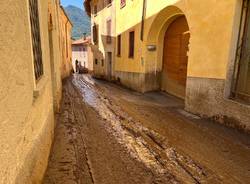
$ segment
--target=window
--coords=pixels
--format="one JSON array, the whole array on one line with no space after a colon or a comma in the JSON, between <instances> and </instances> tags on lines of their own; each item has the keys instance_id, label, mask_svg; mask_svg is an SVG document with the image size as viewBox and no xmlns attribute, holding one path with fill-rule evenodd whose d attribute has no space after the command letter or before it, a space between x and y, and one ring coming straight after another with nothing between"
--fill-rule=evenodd
<instances>
[{"instance_id":1,"label":"window","mask_svg":"<svg viewBox=\"0 0 250 184\"><path fill-rule=\"evenodd\" d=\"M250 103L250 1L248 0L244 0L242 15L242 21L241 25L242 25L240 32L241 39L238 41L240 42L238 48L240 48L238 53L237 54L236 65L235 70L234 83L233 96L244 101L248 103Z\"/></svg>"},{"instance_id":2,"label":"window","mask_svg":"<svg viewBox=\"0 0 250 184\"><path fill-rule=\"evenodd\" d=\"M107 23L107 36L106 43L111 44L112 41L111 36L111 20L108 20Z\"/></svg>"},{"instance_id":3,"label":"window","mask_svg":"<svg viewBox=\"0 0 250 184\"><path fill-rule=\"evenodd\" d=\"M118 35L117 42L117 56L121 56L121 35Z\"/></svg>"},{"instance_id":4,"label":"window","mask_svg":"<svg viewBox=\"0 0 250 184\"><path fill-rule=\"evenodd\" d=\"M104 59L101 60L102 66L104 66Z\"/></svg>"},{"instance_id":5,"label":"window","mask_svg":"<svg viewBox=\"0 0 250 184\"><path fill-rule=\"evenodd\" d=\"M95 59L95 64L98 65L98 59Z\"/></svg>"},{"instance_id":6,"label":"window","mask_svg":"<svg viewBox=\"0 0 250 184\"><path fill-rule=\"evenodd\" d=\"M30 19L31 29L32 42L33 52L34 66L35 76L36 80L39 80L43 74L44 73L43 69L42 54L41 43L40 30L40 26L38 8L38 1L36 0L29 0Z\"/></svg>"},{"instance_id":7,"label":"window","mask_svg":"<svg viewBox=\"0 0 250 184\"><path fill-rule=\"evenodd\" d=\"M67 30L68 32L67 25L68 24L65 24L65 28L66 38L65 49L66 47L66 56L68 59L68 34Z\"/></svg>"},{"instance_id":8,"label":"window","mask_svg":"<svg viewBox=\"0 0 250 184\"><path fill-rule=\"evenodd\" d=\"M98 43L98 25L95 24L93 27L93 41L96 46Z\"/></svg>"},{"instance_id":9,"label":"window","mask_svg":"<svg viewBox=\"0 0 250 184\"><path fill-rule=\"evenodd\" d=\"M120 8L122 8L126 6L126 0L120 0Z\"/></svg>"},{"instance_id":10,"label":"window","mask_svg":"<svg viewBox=\"0 0 250 184\"><path fill-rule=\"evenodd\" d=\"M95 17L97 14L97 5L94 5L93 9L93 13Z\"/></svg>"},{"instance_id":11,"label":"window","mask_svg":"<svg viewBox=\"0 0 250 184\"><path fill-rule=\"evenodd\" d=\"M133 31L129 33L129 58L133 58L134 56L134 40L135 32Z\"/></svg>"}]
</instances>

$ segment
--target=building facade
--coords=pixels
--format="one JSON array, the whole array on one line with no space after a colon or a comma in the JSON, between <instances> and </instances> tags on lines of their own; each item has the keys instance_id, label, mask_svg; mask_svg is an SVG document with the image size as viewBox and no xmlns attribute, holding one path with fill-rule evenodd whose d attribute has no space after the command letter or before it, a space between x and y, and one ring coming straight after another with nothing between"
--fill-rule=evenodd
<instances>
[{"instance_id":1,"label":"building facade","mask_svg":"<svg viewBox=\"0 0 250 184\"><path fill-rule=\"evenodd\" d=\"M81 66L82 67L87 68L90 73L94 72L93 71L93 55L91 45L91 38L89 37L85 38L82 38L78 40L72 41L72 65L75 72L76 72L76 59Z\"/></svg>"},{"instance_id":2,"label":"building facade","mask_svg":"<svg viewBox=\"0 0 250 184\"><path fill-rule=\"evenodd\" d=\"M94 1L89 1L92 12L91 16L92 38L93 65L93 75L97 78L104 78L110 80L114 79L114 69L115 63L114 65L115 53L115 43L116 45L115 34L116 27L115 25L116 21L115 17L116 5L115 1L111 0L92 0Z\"/></svg>"},{"instance_id":3,"label":"building facade","mask_svg":"<svg viewBox=\"0 0 250 184\"><path fill-rule=\"evenodd\" d=\"M14 0L0 2L0 12L2 16L0 18L0 53L2 60L0 70L0 81L1 85L0 90L0 145L1 149L0 160L1 171L0 172L0 183L41 183L46 168L53 136L54 126L54 112L58 111L61 98L61 68L62 62L61 58L59 25L60 23L59 0L45 0L41 1L35 0L26 0L24 1Z\"/></svg>"},{"instance_id":4,"label":"building facade","mask_svg":"<svg viewBox=\"0 0 250 184\"><path fill-rule=\"evenodd\" d=\"M185 109L189 112L214 119L220 122L250 131L250 109L249 102L250 92L249 37L250 27L249 0L235 0L205 1L203 2L191 0L157 0L153 1L149 0L140 0L136 1L128 0L115 0L115 22L116 55L114 63L114 77L124 85L132 89L142 92L157 90L163 91L180 98L185 101ZM87 10L92 11L91 16L93 21L96 20L94 2L87 0L85 4ZM97 15L101 20L107 18L102 9Z\"/></svg>"},{"instance_id":5,"label":"building facade","mask_svg":"<svg viewBox=\"0 0 250 184\"><path fill-rule=\"evenodd\" d=\"M72 55L71 34L73 25L71 22L64 9L61 5L60 8L60 35L61 41L60 45L61 51L62 65L61 72L62 78L69 76L73 68L72 67Z\"/></svg>"}]
</instances>

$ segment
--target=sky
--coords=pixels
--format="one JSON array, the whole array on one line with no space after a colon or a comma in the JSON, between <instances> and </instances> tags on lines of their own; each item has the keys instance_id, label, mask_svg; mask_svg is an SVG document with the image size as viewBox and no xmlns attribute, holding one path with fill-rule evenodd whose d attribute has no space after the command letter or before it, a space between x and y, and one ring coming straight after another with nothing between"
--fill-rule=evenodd
<instances>
[{"instance_id":1,"label":"sky","mask_svg":"<svg viewBox=\"0 0 250 184\"><path fill-rule=\"evenodd\" d=\"M73 5L78 7L82 9L83 9L83 0L61 0L62 7L63 5L64 7L69 5Z\"/></svg>"}]
</instances>

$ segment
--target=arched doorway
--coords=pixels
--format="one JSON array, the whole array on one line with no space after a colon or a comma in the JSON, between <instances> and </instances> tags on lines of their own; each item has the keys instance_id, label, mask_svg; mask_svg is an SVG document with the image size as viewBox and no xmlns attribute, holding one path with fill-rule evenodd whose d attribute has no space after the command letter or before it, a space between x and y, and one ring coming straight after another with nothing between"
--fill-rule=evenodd
<instances>
[{"instance_id":1,"label":"arched doorway","mask_svg":"<svg viewBox=\"0 0 250 184\"><path fill-rule=\"evenodd\" d=\"M165 91L175 96L185 99L186 84L187 74L187 69L188 57L187 55L190 35L189 31L189 27L186 19L184 15L182 15L175 19L168 27L167 31L165 32L163 52L162 73L161 86L161 90Z\"/></svg>"}]
</instances>

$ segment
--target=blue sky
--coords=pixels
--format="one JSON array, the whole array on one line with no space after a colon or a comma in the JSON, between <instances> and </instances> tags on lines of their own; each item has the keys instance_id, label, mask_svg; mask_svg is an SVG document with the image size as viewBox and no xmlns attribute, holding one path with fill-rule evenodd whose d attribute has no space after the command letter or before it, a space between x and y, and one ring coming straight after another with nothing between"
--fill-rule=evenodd
<instances>
[{"instance_id":1,"label":"blue sky","mask_svg":"<svg viewBox=\"0 0 250 184\"><path fill-rule=\"evenodd\" d=\"M82 9L83 9L83 0L61 0L62 7L63 5L64 7L69 5L73 5L78 7Z\"/></svg>"}]
</instances>

